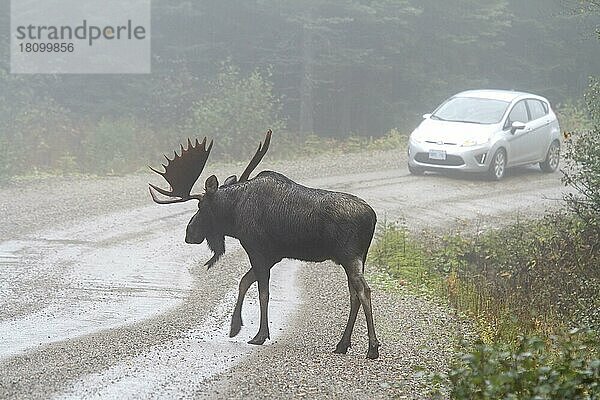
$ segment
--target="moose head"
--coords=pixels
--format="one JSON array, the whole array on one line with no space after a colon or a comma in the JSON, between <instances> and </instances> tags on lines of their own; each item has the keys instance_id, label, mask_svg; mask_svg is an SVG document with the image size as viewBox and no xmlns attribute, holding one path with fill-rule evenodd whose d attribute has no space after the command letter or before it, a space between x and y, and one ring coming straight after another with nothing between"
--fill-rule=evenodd
<instances>
[{"instance_id":1,"label":"moose head","mask_svg":"<svg viewBox=\"0 0 600 400\"><path fill-rule=\"evenodd\" d=\"M213 174L206 179L204 193L196 194L191 194L192 189L205 166L213 145L212 139L208 145L206 136L201 143L197 140L193 144L188 137L187 148L180 144L180 155L175 150L173 159L168 158L165 154L166 164L162 164L164 171L159 171L149 166L151 170L160 175L169 183L172 190L168 191L149 183L149 188L152 199L159 204L170 204L194 200L198 200L198 210L189 222L186 231L185 242L191 244L201 244L206 238L208 245L215 255L205 264L209 269L224 253L224 236L214 234L219 231L213 226L222 222L214 219L214 211L215 205L214 196L219 187L218 178ZM227 186L246 181L265 155L269 147L272 131L268 129L264 142L259 143L258 149L248 165L242 173L239 179L234 175L227 178L222 186ZM155 191L172 199L162 200L157 197Z\"/></svg>"}]
</instances>

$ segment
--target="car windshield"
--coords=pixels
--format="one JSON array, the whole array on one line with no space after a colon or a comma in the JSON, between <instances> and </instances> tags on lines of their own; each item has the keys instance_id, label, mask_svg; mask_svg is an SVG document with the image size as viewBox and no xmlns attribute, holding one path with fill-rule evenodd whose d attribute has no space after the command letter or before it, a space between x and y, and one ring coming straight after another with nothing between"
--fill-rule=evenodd
<instances>
[{"instance_id":1,"label":"car windshield","mask_svg":"<svg viewBox=\"0 0 600 400\"><path fill-rule=\"evenodd\" d=\"M439 107L432 116L433 119L456 122L461 122L481 124L492 124L500 122L509 104L508 102L493 99L462 97L455 97L450 99Z\"/></svg>"}]
</instances>

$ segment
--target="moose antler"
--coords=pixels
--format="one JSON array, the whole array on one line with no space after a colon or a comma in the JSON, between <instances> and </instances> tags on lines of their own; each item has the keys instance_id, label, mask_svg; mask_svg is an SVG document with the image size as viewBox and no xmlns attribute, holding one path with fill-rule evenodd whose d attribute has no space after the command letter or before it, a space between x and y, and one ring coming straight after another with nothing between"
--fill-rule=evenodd
<instances>
[{"instance_id":1,"label":"moose antler","mask_svg":"<svg viewBox=\"0 0 600 400\"><path fill-rule=\"evenodd\" d=\"M261 141L255 154L246 168L243 172L238 182L242 182L247 181L250 175L260 162L266 153L269 147L270 142L272 133L271 129L267 130L264 145Z\"/></svg>"},{"instance_id":2,"label":"moose antler","mask_svg":"<svg viewBox=\"0 0 600 400\"><path fill-rule=\"evenodd\" d=\"M181 144L181 156L174 152L174 158L170 159L165 155L168 164L162 164L165 171L161 172L149 166L151 170L164 177L171 187L171 191L164 190L152 184L149 184L149 190L153 200L159 204L168 204L187 201L193 199L202 200L202 194L191 195L190 192L196 181L203 170L213 145L213 141L206 147L207 137L200 143L197 138L193 145L188 137L186 150ZM153 190L161 194L170 197L176 197L176 199L166 200L159 200Z\"/></svg>"}]
</instances>

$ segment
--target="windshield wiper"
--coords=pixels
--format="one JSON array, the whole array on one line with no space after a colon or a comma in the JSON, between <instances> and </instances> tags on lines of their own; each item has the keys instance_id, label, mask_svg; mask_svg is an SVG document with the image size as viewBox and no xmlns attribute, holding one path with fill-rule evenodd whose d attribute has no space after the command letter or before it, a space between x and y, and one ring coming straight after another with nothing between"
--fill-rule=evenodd
<instances>
[{"instance_id":1,"label":"windshield wiper","mask_svg":"<svg viewBox=\"0 0 600 400\"><path fill-rule=\"evenodd\" d=\"M445 119L438 116L434 114L433 115L432 113L431 118L438 120L445 121L449 121Z\"/></svg>"},{"instance_id":2,"label":"windshield wiper","mask_svg":"<svg viewBox=\"0 0 600 400\"><path fill-rule=\"evenodd\" d=\"M447 120L450 122L468 123L477 124L484 124L486 123L476 121L462 120Z\"/></svg>"}]
</instances>

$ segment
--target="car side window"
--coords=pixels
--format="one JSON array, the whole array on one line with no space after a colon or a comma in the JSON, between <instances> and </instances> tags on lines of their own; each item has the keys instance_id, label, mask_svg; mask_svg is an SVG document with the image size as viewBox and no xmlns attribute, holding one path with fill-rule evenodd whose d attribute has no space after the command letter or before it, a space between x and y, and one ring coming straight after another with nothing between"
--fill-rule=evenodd
<instances>
[{"instance_id":1,"label":"car side window","mask_svg":"<svg viewBox=\"0 0 600 400\"><path fill-rule=\"evenodd\" d=\"M505 125L505 128L509 128L513 122L519 122L528 123L529 119L528 111L524 99L516 104L510 112Z\"/></svg>"},{"instance_id":2,"label":"car side window","mask_svg":"<svg viewBox=\"0 0 600 400\"><path fill-rule=\"evenodd\" d=\"M527 101L531 115L532 120L537 120L535 119L541 118L547 114L547 109L541 101L537 100L529 99L531 100L527 100Z\"/></svg>"}]
</instances>

